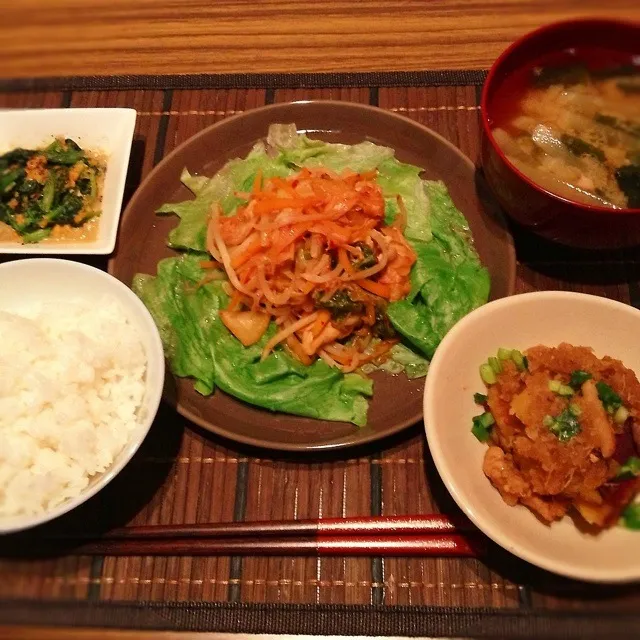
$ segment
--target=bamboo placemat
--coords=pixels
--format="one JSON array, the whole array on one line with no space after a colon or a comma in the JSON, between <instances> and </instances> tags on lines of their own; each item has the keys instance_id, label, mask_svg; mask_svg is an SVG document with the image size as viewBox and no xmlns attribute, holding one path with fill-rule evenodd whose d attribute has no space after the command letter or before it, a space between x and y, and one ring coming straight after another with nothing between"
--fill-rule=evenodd
<instances>
[{"instance_id":1,"label":"bamboo placemat","mask_svg":"<svg viewBox=\"0 0 640 640\"><path fill-rule=\"evenodd\" d=\"M0 561L0 622L119 625L144 628L184 628L257 632L353 633L491 635L554 635L554 630L581 638L625 630L640 632L640 586L602 587L580 584L544 573L497 549L484 561L468 559L213 557L79 557L71 553L56 558ZM287 457L244 448L204 432L163 406L143 447L119 477L84 508L60 520L55 526L70 529L91 522L93 528L132 524L219 522L242 520L417 514L456 510L436 472L426 447L421 424L377 445L316 458ZM479 94L483 72L427 72L415 74L338 74L287 76L192 76L65 79L0 84L0 108L77 107L134 107L138 116L126 197L161 158L197 131L224 118L268 103L307 99L333 99L372 104L410 117L442 134L475 161L479 152ZM640 306L640 250L594 253L563 249L515 232L519 260L517 290L564 289L593 293Z\"/></svg>"}]
</instances>

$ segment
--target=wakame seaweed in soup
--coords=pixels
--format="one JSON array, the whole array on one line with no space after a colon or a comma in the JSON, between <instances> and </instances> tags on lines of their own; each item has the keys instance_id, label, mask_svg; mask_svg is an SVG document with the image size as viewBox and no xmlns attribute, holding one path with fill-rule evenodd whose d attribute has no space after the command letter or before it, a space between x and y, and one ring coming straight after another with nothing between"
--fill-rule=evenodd
<instances>
[{"instance_id":1,"label":"wakame seaweed in soup","mask_svg":"<svg viewBox=\"0 0 640 640\"><path fill-rule=\"evenodd\" d=\"M635 59L598 66L590 63L597 59L607 59L607 53L582 52L578 51L543 60L526 69L515 72L503 85L495 98L494 138L510 162L527 177L546 190L583 204L612 208L640 208L640 67Z\"/></svg>"}]
</instances>

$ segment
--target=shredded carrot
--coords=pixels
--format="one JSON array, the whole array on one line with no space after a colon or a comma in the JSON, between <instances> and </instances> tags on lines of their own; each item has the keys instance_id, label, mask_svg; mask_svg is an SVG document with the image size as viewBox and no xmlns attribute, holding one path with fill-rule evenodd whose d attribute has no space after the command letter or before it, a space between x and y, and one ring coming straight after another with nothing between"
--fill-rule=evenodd
<instances>
[{"instance_id":1,"label":"shredded carrot","mask_svg":"<svg viewBox=\"0 0 640 640\"><path fill-rule=\"evenodd\" d=\"M358 285L367 291L383 298L389 299L391 294L390 285L381 283L366 279L358 280Z\"/></svg>"},{"instance_id":2,"label":"shredded carrot","mask_svg":"<svg viewBox=\"0 0 640 640\"><path fill-rule=\"evenodd\" d=\"M338 251L338 257L340 265L343 267L344 271L350 275L354 274L354 269L347 255L346 249L342 246Z\"/></svg>"},{"instance_id":3,"label":"shredded carrot","mask_svg":"<svg viewBox=\"0 0 640 640\"><path fill-rule=\"evenodd\" d=\"M224 286L231 296L228 311L237 311L244 307L252 311L266 313L279 329L262 350L263 360L279 345L303 364L308 365L317 357L345 372L352 371L366 361L384 359L394 341L384 339L371 351L372 329L388 301L402 298L410 288L409 274L416 256L399 228L407 221L403 203L398 199L400 212L392 228L384 225L385 202L382 190L376 181L377 171L337 173L325 168L304 168L293 176L265 178L259 170L256 174L250 192L242 195L246 203L237 208L233 215L225 216L217 205L212 209L205 245L214 259L201 264L206 269L223 268L229 281ZM367 257L364 269L356 266ZM361 243L370 249L365 256Z\"/></svg>"}]
</instances>

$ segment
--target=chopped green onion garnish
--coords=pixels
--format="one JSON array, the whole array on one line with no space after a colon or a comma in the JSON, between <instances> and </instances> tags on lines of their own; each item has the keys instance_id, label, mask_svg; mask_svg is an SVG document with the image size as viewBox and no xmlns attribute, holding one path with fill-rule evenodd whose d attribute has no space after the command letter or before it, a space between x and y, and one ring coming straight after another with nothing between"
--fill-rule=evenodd
<instances>
[{"instance_id":1,"label":"chopped green onion garnish","mask_svg":"<svg viewBox=\"0 0 640 640\"><path fill-rule=\"evenodd\" d=\"M562 396L568 397L574 394L573 389L569 386L564 384L557 380L550 380L548 383L549 390Z\"/></svg>"},{"instance_id":2,"label":"chopped green onion garnish","mask_svg":"<svg viewBox=\"0 0 640 640\"><path fill-rule=\"evenodd\" d=\"M474 393L473 398L475 403L479 405L482 405L486 403L488 398L487 395L479 393Z\"/></svg>"},{"instance_id":3,"label":"chopped green onion garnish","mask_svg":"<svg viewBox=\"0 0 640 640\"><path fill-rule=\"evenodd\" d=\"M515 349L511 351L511 359L515 364L518 370L522 371L528 368L528 362L521 352Z\"/></svg>"},{"instance_id":4,"label":"chopped green onion garnish","mask_svg":"<svg viewBox=\"0 0 640 640\"><path fill-rule=\"evenodd\" d=\"M582 413L581 409L578 405L571 403L568 408L572 415L579 417Z\"/></svg>"},{"instance_id":5,"label":"chopped green onion garnish","mask_svg":"<svg viewBox=\"0 0 640 640\"><path fill-rule=\"evenodd\" d=\"M625 406L620 406L615 412L613 417L615 423L620 425L624 424L629 416L629 411Z\"/></svg>"},{"instance_id":6,"label":"chopped green onion garnish","mask_svg":"<svg viewBox=\"0 0 640 640\"><path fill-rule=\"evenodd\" d=\"M622 401L620 397L609 385L602 381L596 383L598 395L606 411L610 414L614 414L617 409L622 405Z\"/></svg>"},{"instance_id":7,"label":"chopped green onion garnish","mask_svg":"<svg viewBox=\"0 0 640 640\"><path fill-rule=\"evenodd\" d=\"M585 371L581 370L575 370L571 373L569 385L576 390L577 390L588 380L592 378L591 374Z\"/></svg>"},{"instance_id":8,"label":"chopped green onion garnish","mask_svg":"<svg viewBox=\"0 0 640 640\"><path fill-rule=\"evenodd\" d=\"M497 357L501 360L511 360L512 351L513 350L500 347L497 353Z\"/></svg>"},{"instance_id":9,"label":"chopped green onion garnish","mask_svg":"<svg viewBox=\"0 0 640 640\"><path fill-rule=\"evenodd\" d=\"M489 364L485 363L480 366L479 370L481 378L485 384L490 385L496 383L497 379L494 371Z\"/></svg>"},{"instance_id":10,"label":"chopped green onion garnish","mask_svg":"<svg viewBox=\"0 0 640 640\"><path fill-rule=\"evenodd\" d=\"M492 370L497 374L501 373L502 371L502 365L498 358L494 357L489 357L488 359L488 363Z\"/></svg>"},{"instance_id":11,"label":"chopped green onion garnish","mask_svg":"<svg viewBox=\"0 0 640 640\"><path fill-rule=\"evenodd\" d=\"M634 503L626 507L622 514L622 523L626 528L634 530L640 530L640 503Z\"/></svg>"},{"instance_id":12,"label":"chopped green onion garnish","mask_svg":"<svg viewBox=\"0 0 640 640\"><path fill-rule=\"evenodd\" d=\"M495 424L495 420L493 416L489 411L473 418L473 425L471 430L474 436L480 441L485 442L489 439L492 427Z\"/></svg>"},{"instance_id":13,"label":"chopped green onion garnish","mask_svg":"<svg viewBox=\"0 0 640 640\"><path fill-rule=\"evenodd\" d=\"M640 458L633 456L631 456L621 467L616 476L616 479L621 480L630 479L635 477L640 476Z\"/></svg>"},{"instance_id":14,"label":"chopped green onion garnish","mask_svg":"<svg viewBox=\"0 0 640 640\"><path fill-rule=\"evenodd\" d=\"M548 427L551 432L558 437L561 442L567 442L581 432L581 428L576 416L567 408L556 417L546 416L543 420L543 424Z\"/></svg>"}]
</instances>

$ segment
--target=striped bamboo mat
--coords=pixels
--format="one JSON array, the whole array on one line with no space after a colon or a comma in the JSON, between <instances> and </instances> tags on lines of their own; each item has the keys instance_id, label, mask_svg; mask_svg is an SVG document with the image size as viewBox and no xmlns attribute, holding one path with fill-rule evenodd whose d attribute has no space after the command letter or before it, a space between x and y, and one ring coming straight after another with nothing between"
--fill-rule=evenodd
<instances>
[{"instance_id":1,"label":"striped bamboo mat","mask_svg":"<svg viewBox=\"0 0 640 640\"><path fill-rule=\"evenodd\" d=\"M370 629L394 635L408 632L407 619L450 621L449 627L413 627L423 633L465 634L472 627L476 636L505 632L550 634L553 629L573 629L581 637L590 637L595 631L639 628L640 588L631 586L599 588L557 578L497 551L485 561L469 559L335 558L79 557L73 554L42 560L0 560L0 622L110 624L117 619L122 626L283 632L294 632L301 617L318 622L305 633L346 633L366 608L374 618L388 614L385 625ZM241 520L416 514L453 510L453 505L432 464L420 424L390 441L364 449L311 460L273 456L225 442L195 427L164 406L142 449L125 471L82 512L68 516L65 526L91 518L103 525L214 522ZM139 111L126 197L161 158L199 130L225 118L268 103L307 99L330 99L372 104L408 116L444 135L475 161L479 152L479 90L484 74L475 72L436 72L417 74L372 74L280 76L199 76L65 79L0 84L0 108L77 107L132 107ZM518 235L516 239L519 262L517 290L570 289L640 304L640 253L631 250L600 254L564 250ZM333 608L342 616L323 628L321 612ZM266 611L279 612L255 627L248 623ZM237 626L221 624L230 606ZM409 606L393 619L389 605ZM289 605L309 605L306 613Z\"/></svg>"}]
</instances>

